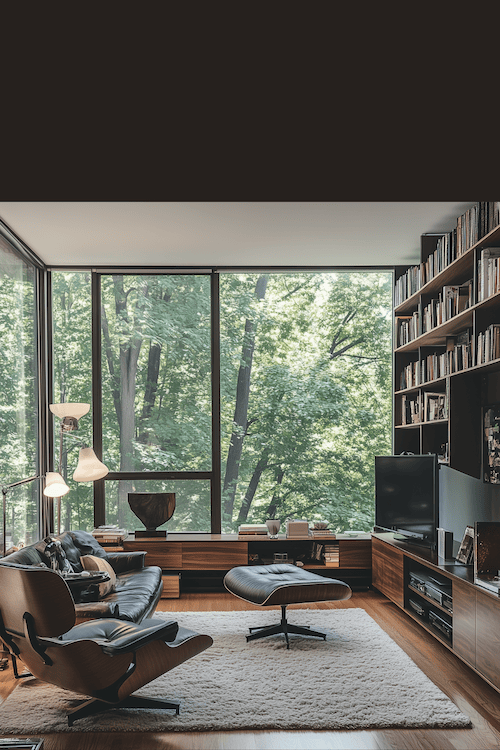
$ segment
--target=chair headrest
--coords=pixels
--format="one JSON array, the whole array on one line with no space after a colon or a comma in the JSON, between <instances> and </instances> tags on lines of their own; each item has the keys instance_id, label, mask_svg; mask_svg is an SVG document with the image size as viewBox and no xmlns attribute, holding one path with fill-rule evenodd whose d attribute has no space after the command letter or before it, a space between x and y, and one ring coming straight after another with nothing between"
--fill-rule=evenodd
<instances>
[{"instance_id":1,"label":"chair headrest","mask_svg":"<svg viewBox=\"0 0 500 750\"><path fill-rule=\"evenodd\" d=\"M0 562L0 609L6 630L23 632L23 616L26 611L34 617L36 633L42 637L55 637L67 632L75 623L75 615L74 602L67 584L59 574L49 569Z\"/></svg>"}]
</instances>

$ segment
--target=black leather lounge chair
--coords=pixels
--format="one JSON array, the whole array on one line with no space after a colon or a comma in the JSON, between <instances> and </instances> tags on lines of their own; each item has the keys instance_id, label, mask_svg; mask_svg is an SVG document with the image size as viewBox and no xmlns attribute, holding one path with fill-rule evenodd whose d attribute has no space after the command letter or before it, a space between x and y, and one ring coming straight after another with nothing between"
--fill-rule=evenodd
<instances>
[{"instance_id":1,"label":"black leather lounge chair","mask_svg":"<svg viewBox=\"0 0 500 750\"><path fill-rule=\"evenodd\" d=\"M127 622L111 618L92 620L75 626L75 607L68 585L58 573L46 568L5 564L0 566L0 636L10 652L22 661L34 676L44 681L81 694L90 698L68 714L69 727L77 719L116 707L153 708L170 708L179 713L179 704L131 695L138 689L212 645L212 638L180 627L177 622L157 619L146 619L139 623Z\"/></svg>"}]
</instances>

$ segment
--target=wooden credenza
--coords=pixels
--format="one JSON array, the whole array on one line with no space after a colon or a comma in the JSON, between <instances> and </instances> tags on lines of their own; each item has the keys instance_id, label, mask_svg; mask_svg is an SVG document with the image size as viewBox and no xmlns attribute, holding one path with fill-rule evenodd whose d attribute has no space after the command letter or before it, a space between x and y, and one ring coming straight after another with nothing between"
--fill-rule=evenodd
<instances>
[{"instance_id":1,"label":"wooden credenza","mask_svg":"<svg viewBox=\"0 0 500 750\"><path fill-rule=\"evenodd\" d=\"M128 551L146 551L146 564L160 566L164 574L164 590L168 590L178 596L183 575L187 579L190 574L198 572L202 575L210 571L223 573L232 568L249 564L251 555L273 556L273 552L291 551L291 554L311 546L311 540L271 539L257 540L241 540L237 535L169 533L166 539L152 539L142 538L136 539L132 534L123 543L123 550ZM334 541L338 546L338 564L333 565L315 564L305 564L305 569L332 577L341 578L348 572L356 580L358 575L368 586L371 580L371 539L368 535L362 538L339 538Z\"/></svg>"},{"instance_id":2,"label":"wooden credenza","mask_svg":"<svg viewBox=\"0 0 500 750\"><path fill-rule=\"evenodd\" d=\"M457 565L452 561L438 561L436 553L424 549L420 550L407 542L395 541L393 534L373 534L372 546L373 586L403 610L495 688L500 692L500 597L474 584L472 566ZM430 579L430 586L447 592L445 606L424 591L418 591L412 583L415 575L422 580ZM422 607L423 614L418 614L415 609L415 602ZM443 624L448 633L439 629Z\"/></svg>"}]
</instances>

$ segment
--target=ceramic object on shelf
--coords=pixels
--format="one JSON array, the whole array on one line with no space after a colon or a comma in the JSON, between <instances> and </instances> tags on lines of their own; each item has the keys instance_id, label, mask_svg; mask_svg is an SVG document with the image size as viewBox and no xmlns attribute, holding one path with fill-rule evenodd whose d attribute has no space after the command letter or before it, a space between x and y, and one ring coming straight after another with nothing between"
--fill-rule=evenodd
<instances>
[{"instance_id":1,"label":"ceramic object on shelf","mask_svg":"<svg viewBox=\"0 0 500 750\"><path fill-rule=\"evenodd\" d=\"M167 530L156 530L171 518L175 510L176 501L176 497L175 493L156 493L134 492L128 494L128 502L131 509L134 513L145 526L146 530L135 530L135 538L167 537Z\"/></svg>"},{"instance_id":2,"label":"ceramic object on shelf","mask_svg":"<svg viewBox=\"0 0 500 750\"><path fill-rule=\"evenodd\" d=\"M281 525L280 520L275 519L271 519L266 521L266 525L268 529L268 535L272 538L277 538L279 530Z\"/></svg>"}]
</instances>

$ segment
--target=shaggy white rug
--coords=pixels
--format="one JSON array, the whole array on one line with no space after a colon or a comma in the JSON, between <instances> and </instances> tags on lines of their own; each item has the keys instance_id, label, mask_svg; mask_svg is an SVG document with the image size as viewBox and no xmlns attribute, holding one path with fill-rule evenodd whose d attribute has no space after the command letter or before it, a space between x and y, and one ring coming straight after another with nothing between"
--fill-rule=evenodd
<instances>
[{"instance_id":1,"label":"shaggy white rug","mask_svg":"<svg viewBox=\"0 0 500 750\"><path fill-rule=\"evenodd\" d=\"M246 643L248 627L279 622L280 612L275 610L224 612L178 612L175 616L180 625L215 638L212 647L146 686L139 693L181 702L180 715L176 716L173 711L136 710L116 710L77 721L71 729L67 727L66 712L83 698L33 679L23 680L0 708L0 731L4 734L34 734L58 732L141 731L188 731L266 729L312 729L335 730L400 727L467 727L471 722L424 674L363 609L315 610L291 610L287 616L291 623L310 626L328 632L326 640L292 635L289 651L282 635ZM157 613L155 617L172 619L172 613Z\"/></svg>"}]
</instances>

